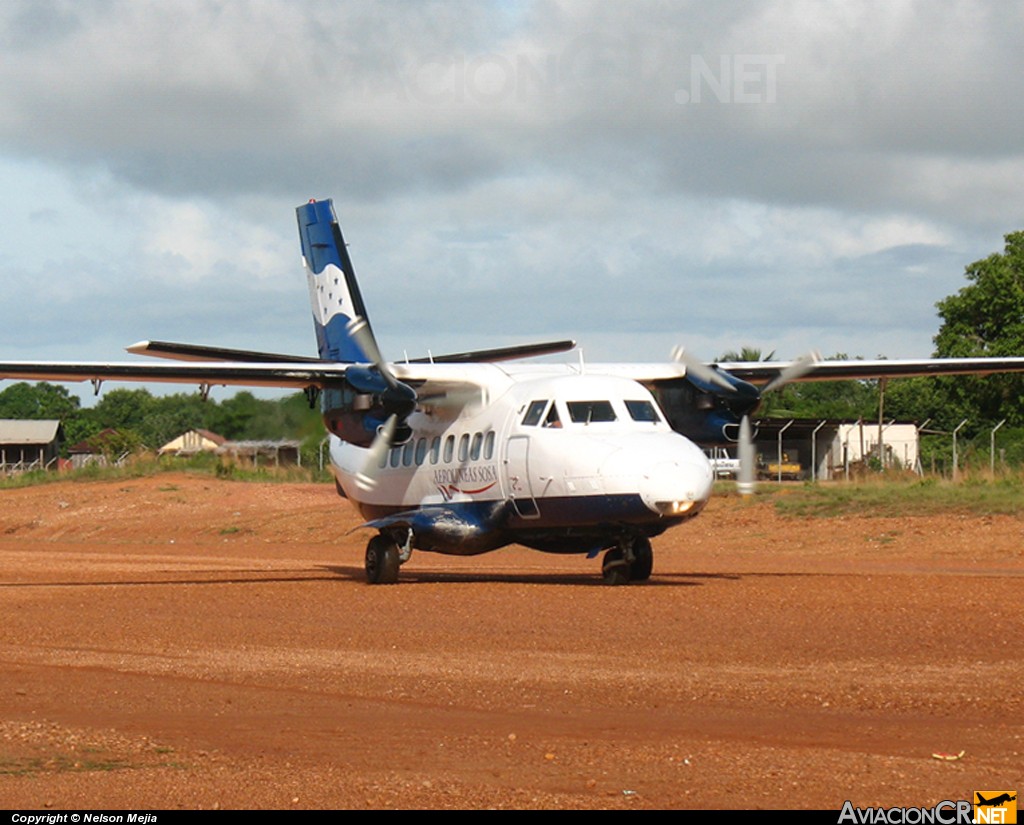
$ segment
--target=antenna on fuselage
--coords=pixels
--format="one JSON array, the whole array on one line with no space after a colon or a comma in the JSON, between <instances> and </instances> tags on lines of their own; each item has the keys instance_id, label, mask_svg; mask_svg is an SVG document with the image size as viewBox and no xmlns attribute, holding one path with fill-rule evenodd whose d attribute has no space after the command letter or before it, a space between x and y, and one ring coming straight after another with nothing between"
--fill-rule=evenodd
<instances>
[{"instance_id":1,"label":"antenna on fuselage","mask_svg":"<svg viewBox=\"0 0 1024 825\"><path fill-rule=\"evenodd\" d=\"M584 351L582 347L578 348L579 360L579 371L581 375L585 373L585 368Z\"/></svg>"}]
</instances>

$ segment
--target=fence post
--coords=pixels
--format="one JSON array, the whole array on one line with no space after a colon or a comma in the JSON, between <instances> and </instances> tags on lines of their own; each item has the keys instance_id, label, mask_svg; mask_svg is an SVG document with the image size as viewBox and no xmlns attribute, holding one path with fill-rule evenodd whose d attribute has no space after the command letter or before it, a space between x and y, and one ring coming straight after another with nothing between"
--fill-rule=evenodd
<instances>
[{"instance_id":1,"label":"fence post","mask_svg":"<svg viewBox=\"0 0 1024 825\"><path fill-rule=\"evenodd\" d=\"M1006 419L1004 418L990 431L990 472L994 477L995 465L995 433L1006 423Z\"/></svg>"},{"instance_id":2,"label":"fence post","mask_svg":"<svg viewBox=\"0 0 1024 825\"><path fill-rule=\"evenodd\" d=\"M957 433L969 421L965 418L954 430L952 434L953 440L953 457L952 480L957 482L959 473L958 468Z\"/></svg>"}]
</instances>

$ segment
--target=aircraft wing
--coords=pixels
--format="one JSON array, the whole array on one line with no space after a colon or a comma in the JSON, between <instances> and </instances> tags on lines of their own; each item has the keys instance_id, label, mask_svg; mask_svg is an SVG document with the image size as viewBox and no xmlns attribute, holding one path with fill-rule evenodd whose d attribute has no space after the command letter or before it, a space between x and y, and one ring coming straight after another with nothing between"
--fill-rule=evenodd
<instances>
[{"instance_id":1,"label":"aircraft wing","mask_svg":"<svg viewBox=\"0 0 1024 825\"><path fill-rule=\"evenodd\" d=\"M150 361L130 362L32 362L20 361L0 362L0 380L104 383L108 381L148 382L192 385L203 387L217 386L266 387L300 390L340 386L349 370L354 368L365 372L373 368L364 365L314 360L267 362L185 360L167 363ZM480 399L485 382L494 383L494 367L488 364L397 364L392 367L400 378L416 388L422 402L429 404L447 398L449 403L470 404Z\"/></svg>"},{"instance_id":2,"label":"aircraft wing","mask_svg":"<svg viewBox=\"0 0 1024 825\"><path fill-rule=\"evenodd\" d=\"M974 358L942 358L899 360L820 360L815 362L808 372L791 380L800 381L866 380L870 379L962 375L987 375L1001 373L1024 373L1024 357L978 357ZM587 364L588 372L622 376L648 385L685 376L686 368L683 364L668 361L657 363L613 364ZM723 371L736 378L756 384L763 384L774 380L785 370L794 365L794 361L762 361L758 362L723 362L706 364L709 368Z\"/></svg>"},{"instance_id":3,"label":"aircraft wing","mask_svg":"<svg viewBox=\"0 0 1024 825\"><path fill-rule=\"evenodd\" d=\"M307 387L323 387L342 381L349 365L319 361L284 363L195 362L167 363L93 362L13 362L0 362L0 379L76 382L130 381L184 384L253 386L303 389Z\"/></svg>"},{"instance_id":4,"label":"aircraft wing","mask_svg":"<svg viewBox=\"0 0 1024 825\"><path fill-rule=\"evenodd\" d=\"M1024 357L980 357L976 358L945 358L898 360L821 360L816 362L807 374L793 380L798 381L824 381L854 379L868 379L962 375L988 375L998 373L1024 372ZM756 383L771 381L794 362L720 362L717 367L740 379Z\"/></svg>"}]
</instances>

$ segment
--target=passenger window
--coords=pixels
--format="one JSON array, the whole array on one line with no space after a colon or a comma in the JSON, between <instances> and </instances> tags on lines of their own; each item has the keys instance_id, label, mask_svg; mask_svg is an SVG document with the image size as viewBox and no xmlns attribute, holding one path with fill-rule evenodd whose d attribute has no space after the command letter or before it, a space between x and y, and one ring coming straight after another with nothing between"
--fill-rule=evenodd
<instances>
[{"instance_id":1,"label":"passenger window","mask_svg":"<svg viewBox=\"0 0 1024 825\"><path fill-rule=\"evenodd\" d=\"M465 462L468 456L469 436L468 434L463 434L460 438L458 452L458 458L459 462Z\"/></svg>"},{"instance_id":2,"label":"passenger window","mask_svg":"<svg viewBox=\"0 0 1024 825\"><path fill-rule=\"evenodd\" d=\"M609 401L578 401L568 403L567 405L572 422L588 424L599 422L611 422L617 420L614 411Z\"/></svg>"},{"instance_id":3,"label":"passenger window","mask_svg":"<svg viewBox=\"0 0 1024 825\"><path fill-rule=\"evenodd\" d=\"M402 464L407 467L412 464L414 449L414 442L410 439L404 446L402 452Z\"/></svg>"},{"instance_id":4,"label":"passenger window","mask_svg":"<svg viewBox=\"0 0 1024 825\"><path fill-rule=\"evenodd\" d=\"M546 417L545 418L543 426L547 428L561 428L562 426L554 401L553 401Z\"/></svg>"},{"instance_id":5,"label":"passenger window","mask_svg":"<svg viewBox=\"0 0 1024 825\"><path fill-rule=\"evenodd\" d=\"M444 452L444 462L449 463L452 461L454 452L454 442L455 440L453 435L448 435L445 441Z\"/></svg>"},{"instance_id":6,"label":"passenger window","mask_svg":"<svg viewBox=\"0 0 1024 825\"><path fill-rule=\"evenodd\" d=\"M642 400L626 400L625 403L627 410L634 421L643 422L659 422L660 418L654 406L651 402Z\"/></svg>"},{"instance_id":7,"label":"passenger window","mask_svg":"<svg viewBox=\"0 0 1024 825\"><path fill-rule=\"evenodd\" d=\"M484 457L487 461L493 457L495 440L495 435L494 431L489 431L486 435L484 442Z\"/></svg>"},{"instance_id":8,"label":"passenger window","mask_svg":"<svg viewBox=\"0 0 1024 825\"><path fill-rule=\"evenodd\" d=\"M482 433L477 432L473 436L470 448L470 459L474 461L479 460L481 452L483 437Z\"/></svg>"},{"instance_id":9,"label":"passenger window","mask_svg":"<svg viewBox=\"0 0 1024 825\"><path fill-rule=\"evenodd\" d=\"M396 468L400 466L401 448L397 447L393 447L390 452L390 465L392 468Z\"/></svg>"},{"instance_id":10,"label":"passenger window","mask_svg":"<svg viewBox=\"0 0 1024 825\"><path fill-rule=\"evenodd\" d=\"M441 441L440 437L434 437L431 442L430 450L429 454L430 458L430 463L433 465L437 465L439 458Z\"/></svg>"},{"instance_id":11,"label":"passenger window","mask_svg":"<svg viewBox=\"0 0 1024 825\"><path fill-rule=\"evenodd\" d=\"M417 466L423 465L427 450L427 441L425 438L421 438L417 441L415 453L415 462Z\"/></svg>"},{"instance_id":12,"label":"passenger window","mask_svg":"<svg viewBox=\"0 0 1024 825\"><path fill-rule=\"evenodd\" d=\"M542 415L548 403L548 400L538 400L531 402L522 422L523 426L536 426L540 421Z\"/></svg>"}]
</instances>

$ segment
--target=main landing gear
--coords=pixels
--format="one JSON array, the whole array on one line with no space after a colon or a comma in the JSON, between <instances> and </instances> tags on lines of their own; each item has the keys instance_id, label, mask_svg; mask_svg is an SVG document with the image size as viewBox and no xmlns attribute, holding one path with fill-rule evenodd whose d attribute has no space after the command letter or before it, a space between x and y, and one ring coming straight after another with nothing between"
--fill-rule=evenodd
<instances>
[{"instance_id":1,"label":"main landing gear","mask_svg":"<svg viewBox=\"0 0 1024 825\"><path fill-rule=\"evenodd\" d=\"M400 565L407 561L411 555L413 534L410 529L403 545L393 537L383 533L371 539L367 546L365 556L365 570L367 582L371 584L393 584L397 582Z\"/></svg>"},{"instance_id":2,"label":"main landing gear","mask_svg":"<svg viewBox=\"0 0 1024 825\"><path fill-rule=\"evenodd\" d=\"M605 583L609 585L622 585L630 582L645 581L649 579L653 569L653 553L649 539L643 536L621 538L618 546L607 551L603 559L602 572Z\"/></svg>"}]
</instances>

